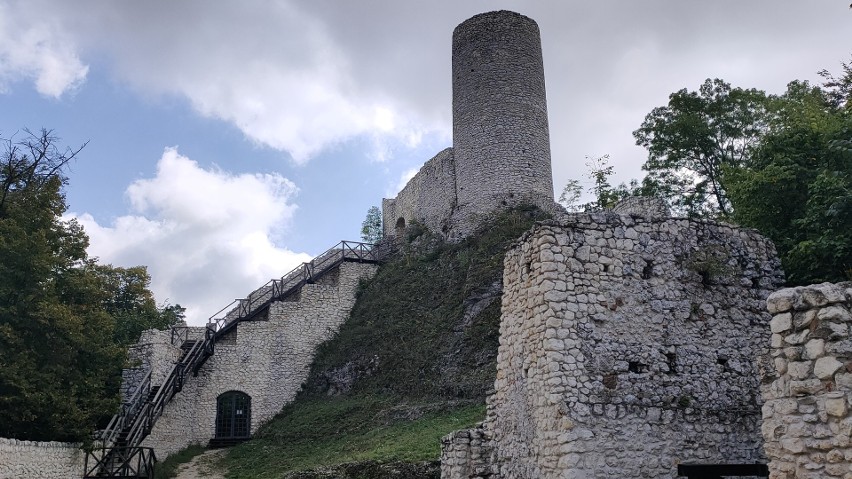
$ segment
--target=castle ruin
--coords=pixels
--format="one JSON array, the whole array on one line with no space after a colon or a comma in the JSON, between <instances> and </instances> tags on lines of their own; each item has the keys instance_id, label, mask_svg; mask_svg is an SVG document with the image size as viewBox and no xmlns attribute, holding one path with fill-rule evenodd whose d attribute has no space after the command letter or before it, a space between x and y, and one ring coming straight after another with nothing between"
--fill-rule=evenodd
<instances>
[{"instance_id":1,"label":"castle ruin","mask_svg":"<svg viewBox=\"0 0 852 479\"><path fill-rule=\"evenodd\" d=\"M632 478L673 478L682 464L768 463L772 479L852 477L852 312L852 283L777 290L784 280L773 244L754 231L716 222L670 217L664 203L635 197L606 212L567 214L554 205L544 75L538 27L534 21L517 13L502 11L480 14L460 24L453 33L453 145L430 159L394 199L383 200L385 236L398 236L417 222L450 241L462 240L495 211L530 204L553 213L555 219L537 224L514 244L505 257L497 372L485 419L478 427L449 434L442 442L441 468L443 479ZM262 287L225 314L221 329L192 328L147 332L132 353L138 365L125 371L125 397L137 395L141 387L155 399L171 388L142 444L154 448L161 459L191 443L247 438L294 397L309 369L317 345L332 336L349 315L358 281L373 276L377 266L361 252L347 257L346 243L293 273ZM83 457L73 445L0 440L0 479L47 470L40 477L66 477L69 470L79 470ZM209 346L209 354L198 351L199 343Z\"/></svg>"}]
</instances>

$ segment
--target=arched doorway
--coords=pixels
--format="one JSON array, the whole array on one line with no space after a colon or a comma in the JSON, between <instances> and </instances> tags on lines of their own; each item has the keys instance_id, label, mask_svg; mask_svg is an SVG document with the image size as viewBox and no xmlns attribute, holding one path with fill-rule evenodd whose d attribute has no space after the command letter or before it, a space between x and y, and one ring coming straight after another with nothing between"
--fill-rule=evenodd
<instances>
[{"instance_id":1,"label":"arched doorway","mask_svg":"<svg viewBox=\"0 0 852 479\"><path fill-rule=\"evenodd\" d=\"M216 439L231 438L237 439L250 437L251 411L251 397L244 393L239 391L229 391L220 395L217 400L216 428L215 435Z\"/></svg>"},{"instance_id":2,"label":"arched doorway","mask_svg":"<svg viewBox=\"0 0 852 479\"><path fill-rule=\"evenodd\" d=\"M395 227L395 233L397 237L401 237L404 233L405 232L406 224L404 217L400 217L397 221Z\"/></svg>"}]
</instances>

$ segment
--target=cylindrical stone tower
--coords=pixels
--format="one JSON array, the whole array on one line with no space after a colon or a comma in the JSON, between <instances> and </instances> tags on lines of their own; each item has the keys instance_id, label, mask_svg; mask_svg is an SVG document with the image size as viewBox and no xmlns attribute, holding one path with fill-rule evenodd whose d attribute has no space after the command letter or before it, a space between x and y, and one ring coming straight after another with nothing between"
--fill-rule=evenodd
<instances>
[{"instance_id":1,"label":"cylindrical stone tower","mask_svg":"<svg viewBox=\"0 0 852 479\"><path fill-rule=\"evenodd\" d=\"M539 28L532 19L514 12L497 11L477 15L458 25L453 33L452 52L453 96L453 142L455 159L457 194L457 218L461 223L474 221L497 209L529 202L549 209L553 202L553 188L544 74ZM467 229L460 223L460 230Z\"/></svg>"}]
</instances>

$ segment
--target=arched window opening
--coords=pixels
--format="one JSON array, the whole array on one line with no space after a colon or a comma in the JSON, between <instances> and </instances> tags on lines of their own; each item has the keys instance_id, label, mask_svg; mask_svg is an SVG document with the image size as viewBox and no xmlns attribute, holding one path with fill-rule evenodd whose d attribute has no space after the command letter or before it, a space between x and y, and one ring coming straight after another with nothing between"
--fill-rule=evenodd
<instances>
[{"instance_id":1,"label":"arched window opening","mask_svg":"<svg viewBox=\"0 0 852 479\"><path fill-rule=\"evenodd\" d=\"M406 227L406 223L404 218L400 217L397 221L395 227L395 233L398 237L403 235Z\"/></svg>"}]
</instances>

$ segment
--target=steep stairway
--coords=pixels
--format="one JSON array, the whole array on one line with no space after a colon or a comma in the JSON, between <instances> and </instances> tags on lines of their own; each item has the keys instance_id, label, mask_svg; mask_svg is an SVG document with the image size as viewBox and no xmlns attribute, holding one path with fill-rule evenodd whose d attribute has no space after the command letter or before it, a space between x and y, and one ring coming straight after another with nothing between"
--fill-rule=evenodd
<instances>
[{"instance_id":1,"label":"steep stairway","mask_svg":"<svg viewBox=\"0 0 852 479\"><path fill-rule=\"evenodd\" d=\"M174 395L181 391L189 373L196 375L208 358L213 355L215 342L230 332L242 321L250 321L266 313L273 302L284 300L297 292L306 284L311 284L344 262L378 263L385 256L377 245L357 242L342 241L309 262L304 263L278 279L273 279L253 292L248 297L236 300L216 313L210 318L202 336L198 338L183 337L181 348L183 352L161 386L151 386L151 370L147 372L129 399L123 403L119 412L112 419L106 429L99 431L97 438L102 447L87 453L83 478L117 477L128 478L153 478L153 465L156 460L152 449L139 447Z\"/></svg>"}]
</instances>

